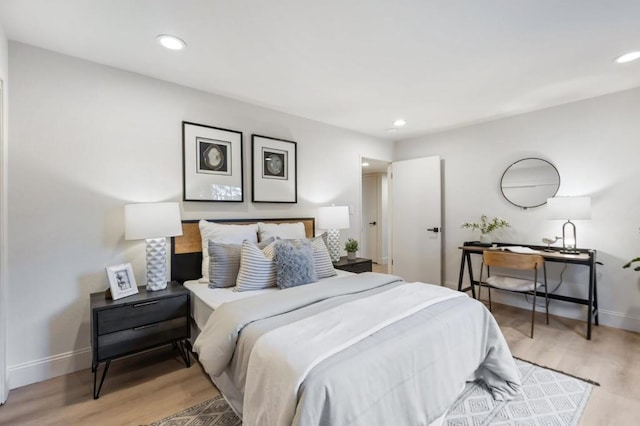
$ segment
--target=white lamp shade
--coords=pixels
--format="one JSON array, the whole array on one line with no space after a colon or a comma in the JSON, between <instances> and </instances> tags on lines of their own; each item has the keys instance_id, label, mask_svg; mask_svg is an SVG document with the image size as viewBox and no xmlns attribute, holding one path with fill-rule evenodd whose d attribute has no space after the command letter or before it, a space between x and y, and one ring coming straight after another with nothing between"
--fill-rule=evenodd
<instances>
[{"instance_id":1,"label":"white lamp shade","mask_svg":"<svg viewBox=\"0 0 640 426\"><path fill-rule=\"evenodd\" d=\"M348 206L329 206L325 207L320 207L318 211L318 228L323 229L347 229L350 227L349 220L349 211Z\"/></svg>"},{"instance_id":2,"label":"white lamp shade","mask_svg":"<svg viewBox=\"0 0 640 426\"><path fill-rule=\"evenodd\" d=\"M578 220L591 219L591 197L555 197L547 199L548 219L571 220Z\"/></svg>"},{"instance_id":3,"label":"white lamp shade","mask_svg":"<svg viewBox=\"0 0 640 426\"><path fill-rule=\"evenodd\" d=\"M161 238L182 235L182 229L179 204L174 202L167 202L165 203L149 203L131 204L125 205L125 240L131 240Z\"/></svg>"}]
</instances>

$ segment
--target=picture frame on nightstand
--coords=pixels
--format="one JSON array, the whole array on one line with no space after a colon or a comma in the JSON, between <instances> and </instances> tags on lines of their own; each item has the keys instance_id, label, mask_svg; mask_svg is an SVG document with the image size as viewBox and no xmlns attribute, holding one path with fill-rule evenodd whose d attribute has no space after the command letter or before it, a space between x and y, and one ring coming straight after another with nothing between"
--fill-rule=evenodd
<instances>
[{"instance_id":1,"label":"picture frame on nightstand","mask_svg":"<svg viewBox=\"0 0 640 426\"><path fill-rule=\"evenodd\" d=\"M138 289L132 267L131 263L127 263L125 264L114 265L106 267L106 271L110 286L111 294L111 298L114 300L120 299L138 293Z\"/></svg>"}]
</instances>

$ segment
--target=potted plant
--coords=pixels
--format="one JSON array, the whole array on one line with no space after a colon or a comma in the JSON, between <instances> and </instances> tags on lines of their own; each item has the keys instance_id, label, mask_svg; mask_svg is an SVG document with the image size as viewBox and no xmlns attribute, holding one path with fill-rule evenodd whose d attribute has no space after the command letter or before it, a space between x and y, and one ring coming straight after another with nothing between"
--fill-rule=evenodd
<instances>
[{"instance_id":1,"label":"potted plant","mask_svg":"<svg viewBox=\"0 0 640 426\"><path fill-rule=\"evenodd\" d=\"M503 228L510 227L509 223L504 219L497 217L495 217L489 220L486 214L482 214L479 222L466 222L461 225L462 228L468 228L481 231L481 236L480 241L483 243L491 243L491 239L490 234L494 231Z\"/></svg>"},{"instance_id":2,"label":"potted plant","mask_svg":"<svg viewBox=\"0 0 640 426\"><path fill-rule=\"evenodd\" d=\"M352 238L350 238L346 241L345 245L345 249L347 253L347 259L352 260L356 258L356 253L359 247L359 245L358 241Z\"/></svg>"}]
</instances>

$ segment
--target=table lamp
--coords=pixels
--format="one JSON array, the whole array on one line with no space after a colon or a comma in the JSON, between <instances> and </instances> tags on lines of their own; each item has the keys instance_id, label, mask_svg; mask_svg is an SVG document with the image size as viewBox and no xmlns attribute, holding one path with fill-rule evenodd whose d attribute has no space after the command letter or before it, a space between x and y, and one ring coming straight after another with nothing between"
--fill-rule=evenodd
<instances>
[{"instance_id":1,"label":"table lamp","mask_svg":"<svg viewBox=\"0 0 640 426\"><path fill-rule=\"evenodd\" d=\"M547 199L548 219L566 219L567 221L562 227L563 249L563 253L578 253L576 242L576 229L575 225L571 220L591 219L591 197L555 197Z\"/></svg>"},{"instance_id":2,"label":"table lamp","mask_svg":"<svg viewBox=\"0 0 640 426\"><path fill-rule=\"evenodd\" d=\"M125 205L125 240L132 240L146 239L146 289L152 291L165 289L167 285L166 250L166 237L182 235L182 229L179 204L174 202L167 202L163 203L142 203Z\"/></svg>"},{"instance_id":3,"label":"table lamp","mask_svg":"<svg viewBox=\"0 0 640 426\"><path fill-rule=\"evenodd\" d=\"M329 253L332 261L336 262L340 260L340 229L347 229L350 227L349 220L349 211L348 206L329 206L325 207L320 207L318 213L318 228L327 230L327 244Z\"/></svg>"}]
</instances>

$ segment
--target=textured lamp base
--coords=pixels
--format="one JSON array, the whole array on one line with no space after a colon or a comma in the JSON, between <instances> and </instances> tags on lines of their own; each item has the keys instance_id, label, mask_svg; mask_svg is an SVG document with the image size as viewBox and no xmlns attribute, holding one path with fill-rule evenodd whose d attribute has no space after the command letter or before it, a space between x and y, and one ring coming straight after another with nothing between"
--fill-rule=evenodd
<instances>
[{"instance_id":1,"label":"textured lamp base","mask_svg":"<svg viewBox=\"0 0 640 426\"><path fill-rule=\"evenodd\" d=\"M327 232L327 246L332 262L338 262L340 259L340 231L337 229L328 229Z\"/></svg>"},{"instance_id":2,"label":"textured lamp base","mask_svg":"<svg viewBox=\"0 0 640 426\"><path fill-rule=\"evenodd\" d=\"M146 273L146 286L147 290L153 291L166 289L167 285L166 258L166 238L146 239L146 260L147 264Z\"/></svg>"}]
</instances>

